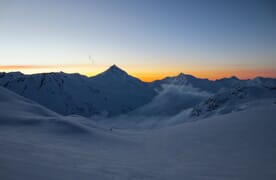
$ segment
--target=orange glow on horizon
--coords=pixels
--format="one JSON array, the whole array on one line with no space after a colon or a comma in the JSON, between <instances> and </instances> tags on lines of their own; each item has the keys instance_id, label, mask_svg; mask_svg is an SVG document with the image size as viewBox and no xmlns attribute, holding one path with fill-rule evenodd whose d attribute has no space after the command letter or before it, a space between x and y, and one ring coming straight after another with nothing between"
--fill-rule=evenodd
<instances>
[{"instance_id":1,"label":"orange glow on horizon","mask_svg":"<svg viewBox=\"0 0 276 180\"><path fill-rule=\"evenodd\" d=\"M129 66L131 67L127 67L121 68L126 71L131 75L140 79L146 82L150 82L155 80L159 80L169 76L176 76L181 72L192 75L199 78L207 78L211 80L215 80L221 78L235 76L241 79L248 79L253 78L259 76L276 78L276 69L262 68L246 68L248 69L240 68L200 68L202 69L196 68L192 68L181 71L182 70L177 70L173 68L159 67L154 69L149 67L145 68L139 67L133 67ZM66 65L10 65L0 66L0 71L10 72L15 71L20 71L26 74L31 74L47 72L58 72L62 71L68 73L79 73L88 76L94 76L106 70L109 66L104 65L78 64L70 64Z\"/></svg>"}]
</instances>

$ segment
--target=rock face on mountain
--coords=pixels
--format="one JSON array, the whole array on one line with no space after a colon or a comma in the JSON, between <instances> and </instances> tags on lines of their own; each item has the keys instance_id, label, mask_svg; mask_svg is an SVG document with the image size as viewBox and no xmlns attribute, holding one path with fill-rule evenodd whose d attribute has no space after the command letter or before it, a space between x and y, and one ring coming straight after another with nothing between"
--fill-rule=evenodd
<instances>
[{"instance_id":1,"label":"rock face on mountain","mask_svg":"<svg viewBox=\"0 0 276 180\"><path fill-rule=\"evenodd\" d=\"M156 92L148 84L141 81L140 80L129 75L124 71L114 65L109 68L109 69L102 73L91 78L77 74L67 74L62 72L58 73L46 73L30 75L26 75L19 73L0 73L0 85L25 97L37 102L58 113L65 115L76 114L88 117L97 114L103 114L111 116L127 112L132 110L147 103L155 96Z\"/></svg>"}]
</instances>

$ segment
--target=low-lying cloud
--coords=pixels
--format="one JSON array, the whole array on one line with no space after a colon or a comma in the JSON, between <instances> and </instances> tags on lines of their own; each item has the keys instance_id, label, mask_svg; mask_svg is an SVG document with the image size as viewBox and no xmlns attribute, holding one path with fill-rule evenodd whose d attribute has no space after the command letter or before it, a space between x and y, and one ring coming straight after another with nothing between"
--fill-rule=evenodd
<instances>
[{"instance_id":1,"label":"low-lying cloud","mask_svg":"<svg viewBox=\"0 0 276 180\"><path fill-rule=\"evenodd\" d=\"M183 110L194 106L203 100L207 98L210 94L206 92L203 92L191 86L184 86L168 84L164 84L163 86L162 84L162 89L159 93L151 102L140 108L131 113L136 115L153 116L171 116L176 114Z\"/></svg>"},{"instance_id":2,"label":"low-lying cloud","mask_svg":"<svg viewBox=\"0 0 276 180\"><path fill-rule=\"evenodd\" d=\"M106 122L115 126L122 127L121 125L129 127L130 126L138 126L149 127L154 126L157 124L168 123L165 121L170 121L177 122L181 120L181 118L187 117L189 113L191 108L208 98L211 94L204 91L200 91L200 90L190 85L181 85L163 84L161 90L158 91L158 95L149 103L127 114L107 119L101 119L101 121Z\"/></svg>"}]
</instances>

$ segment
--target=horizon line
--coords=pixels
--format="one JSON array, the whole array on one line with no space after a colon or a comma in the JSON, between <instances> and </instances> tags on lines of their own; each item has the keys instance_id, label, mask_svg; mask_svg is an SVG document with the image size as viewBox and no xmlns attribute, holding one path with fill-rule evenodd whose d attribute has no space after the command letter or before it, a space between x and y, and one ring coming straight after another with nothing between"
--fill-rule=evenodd
<instances>
[{"instance_id":1,"label":"horizon line","mask_svg":"<svg viewBox=\"0 0 276 180\"><path fill-rule=\"evenodd\" d=\"M155 71L156 72L127 71L119 66L115 64L109 65L101 65L97 71L92 72L91 70L87 69L89 64L64 64L56 65L52 64L44 65L39 65L31 64L29 65L0 65L0 71L9 73L10 72L20 72L27 75L35 74L48 73L54 73L63 72L69 74L77 73L88 77L92 77L97 75L107 70L111 66L115 65L119 68L125 71L130 75L139 79L145 82L150 82L163 79L167 77L174 77L180 74L191 75L197 78L202 79L207 79L212 81L221 79L235 77L241 80L245 80L252 79L260 77L267 78L276 78L276 70L273 69L269 70L245 70L247 69L241 70L236 70L236 74L230 71L228 72L219 70L207 70L204 72L195 69L187 73L182 71L168 71L168 73ZM82 69L82 71L78 71L77 68ZM195 73L189 73L193 71ZM86 71L83 70L86 69ZM216 74L216 76L213 75Z\"/></svg>"}]
</instances>

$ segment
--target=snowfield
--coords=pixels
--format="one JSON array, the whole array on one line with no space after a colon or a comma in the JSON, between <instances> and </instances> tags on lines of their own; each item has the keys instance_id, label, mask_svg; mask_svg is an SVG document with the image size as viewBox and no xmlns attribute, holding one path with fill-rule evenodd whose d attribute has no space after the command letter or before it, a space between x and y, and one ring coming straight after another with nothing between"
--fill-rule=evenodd
<instances>
[{"instance_id":1,"label":"snowfield","mask_svg":"<svg viewBox=\"0 0 276 180\"><path fill-rule=\"evenodd\" d=\"M95 179L99 180L150 179L165 180L169 179L210 180L233 180L276 179L276 98L268 98L258 101L256 105L242 111L236 111L228 114L212 116L201 120L193 121L155 129L116 129L101 125L92 120L78 116L62 116L14 93L4 88L0 88L0 180L7 180L25 179L32 180L58 180Z\"/></svg>"}]
</instances>

